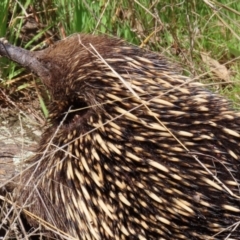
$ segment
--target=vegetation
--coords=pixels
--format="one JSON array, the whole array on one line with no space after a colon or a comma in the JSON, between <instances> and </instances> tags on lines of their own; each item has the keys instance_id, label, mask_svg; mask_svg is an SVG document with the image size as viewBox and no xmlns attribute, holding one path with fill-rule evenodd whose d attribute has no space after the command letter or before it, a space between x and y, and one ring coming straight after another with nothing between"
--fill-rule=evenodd
<instances>
[{"instance_id":1,"label":"vegetation","mask_svg":"<svg viewBox=\"0 0 240 240\"><path fill-rule=\"evenodd\" d=\"M215 91L225 94L235 102L237 108L239 108L240 78L240 65L239 61L240 53L240 3L236 0L231 1L225 0L184 0L130 0L53 0L40 1L34 0L2 0L0 4L0 37L6 37L12 43L32 50L44 48L55 41L76 32L103 34L120 37L131 43L159 52L179 63L186 74L199 79ZM42 98L46 99L41 87L32 76L26 73L13 63L0 59L0 70L1 78L0 87L5 93L17 96L27 96L32 88L37 88L37 92L43 111L47 114Z\"/></svg>"}]
</instances>

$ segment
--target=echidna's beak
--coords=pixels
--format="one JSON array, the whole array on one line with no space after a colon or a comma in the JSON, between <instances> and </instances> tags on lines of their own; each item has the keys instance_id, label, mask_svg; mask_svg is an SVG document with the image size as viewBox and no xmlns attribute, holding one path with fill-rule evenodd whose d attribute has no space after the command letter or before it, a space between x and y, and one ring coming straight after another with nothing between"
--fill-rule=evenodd
<instances>
[{"instance_id":1,"label":"echidna's beak","mask_svg":"<svg viewBox=\"0 0 240 240\"><path fill-rule=\"evenodd\" d=\"M10 44L4 38L0 38L0 56L4 56L13 61L28 69L33 72L41 78L44 79L48 79L51 75L48 69L38 60L37 55L41 52L31 52L22 48L14 46Z\"/></svg>"}]
</instances>

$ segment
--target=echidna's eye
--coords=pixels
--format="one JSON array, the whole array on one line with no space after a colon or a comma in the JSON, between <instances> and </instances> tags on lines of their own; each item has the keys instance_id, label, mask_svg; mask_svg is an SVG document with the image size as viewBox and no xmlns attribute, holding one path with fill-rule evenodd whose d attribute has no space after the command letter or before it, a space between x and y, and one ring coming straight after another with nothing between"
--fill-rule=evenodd
<instances>
[{"instance_id":1,"label":"echidna's eye","mask_svg":"<svg viewBox=\"0 0 240 240\"><path fill-rule=\"evenodd\" d=\"M54 112L57 103L59 102L55 102L50 108L52 108L51 111L50 119L51 119L58 124L65 124L69 125L74 124L74 125L80 123L80 122L84 116L85 116L89 109L88 105L85 102L75 98L73 99L69 99L62 104L61 109L61 114L59 114L59 108L55 110L57 111L55 115Z\"/></svg>"}]
</instances>

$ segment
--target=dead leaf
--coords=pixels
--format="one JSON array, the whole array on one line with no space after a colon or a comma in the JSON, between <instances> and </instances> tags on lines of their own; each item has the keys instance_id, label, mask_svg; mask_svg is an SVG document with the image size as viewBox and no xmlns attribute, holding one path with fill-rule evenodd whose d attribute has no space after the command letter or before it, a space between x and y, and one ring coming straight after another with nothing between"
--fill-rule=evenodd
<instances>
[{"instance_id":1,"label":"dead leaf","mask_svg":"<svg viewBox=\"0 0 240 240\"><path fill-rule=\"evenodd\" d=\"M209 67L210 71L214 73L218 78L227 82L231 81L230 80L230 74L228 70L225 65L220 64L218 61L210 57L205 53L201 53L201 56L204 63Z\"/></svg>"}]
</instances>

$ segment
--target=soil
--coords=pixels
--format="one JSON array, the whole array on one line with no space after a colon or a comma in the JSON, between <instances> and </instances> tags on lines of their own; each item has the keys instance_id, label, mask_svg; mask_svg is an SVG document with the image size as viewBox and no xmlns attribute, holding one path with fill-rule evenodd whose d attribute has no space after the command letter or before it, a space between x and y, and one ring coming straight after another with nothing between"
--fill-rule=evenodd
<instances>
[{"instance_id":1,"label":"soil","mask_svg":"<svg viewBox=\"0 0 240 240\"><path fill-rule=\"evenodd\" d=\"M21 164L24 160L33 155L42 132L42 126L38 123L34 117L21 111L21 110L16 109L2 108L0 107L0 186L3 186L9 178L10 178L21 169Z\"/></svg>"}]
</instances>

